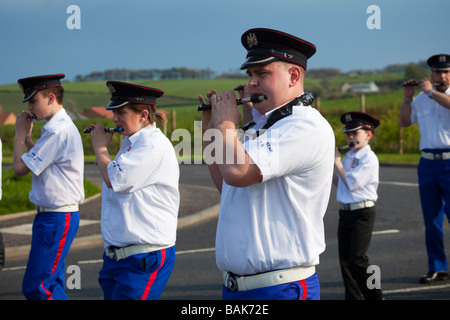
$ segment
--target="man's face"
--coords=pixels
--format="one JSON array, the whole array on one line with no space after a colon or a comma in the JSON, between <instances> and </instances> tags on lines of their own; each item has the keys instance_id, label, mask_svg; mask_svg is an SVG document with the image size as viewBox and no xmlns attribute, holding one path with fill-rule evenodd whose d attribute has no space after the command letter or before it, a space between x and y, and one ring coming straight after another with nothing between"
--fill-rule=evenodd
<instances>
[{"instance_id":1,"label":"man's face","mask_svg":"<svg viewBox=\"0 0 450 320\"><path fill-rule=\"evenodd\" d=\"M437 91L445 92L450 86L450 70L433 70L431 74L431 76L432 82L441 83L445 83L445 85L436 86Z\"/></svg>"},{"instance_id":2,"label":"man's face","mask_svg":"<svg viewBox=\"0 0 450 320\"><path fill-rule=\"evenodd\" d=\"M261 102L255 103L253 104L253 108L257 109L262 114L263 114L285 103L291 99L288 95L288 91L290 84L290 74L288 65L280 62L273 62L266 65L249 67L247 70L247 74L249 78L248 83L249 94L252 96L255 95L267 95L268 99Z\"/></svg>"}]
</instances>

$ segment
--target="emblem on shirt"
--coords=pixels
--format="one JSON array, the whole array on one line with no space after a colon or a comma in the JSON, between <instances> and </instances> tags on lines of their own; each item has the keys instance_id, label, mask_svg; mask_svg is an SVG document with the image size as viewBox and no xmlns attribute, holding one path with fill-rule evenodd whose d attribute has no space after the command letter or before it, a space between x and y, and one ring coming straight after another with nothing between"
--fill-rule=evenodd
<instances>
[{"instance_id":1,"label":"emblem on shirt","mask_svg":"<svg viewBox=\"0 0 450 320\"><path fill-rule=\"evenodd\" d=\"M258 45L258 41L256 35L253 33L249 33L247 36L247 44L249 48L253 48L251 47Z\"/></svg>"},{"instance_id":2,"label":"emblem on shirt","mask_svg":"<svg viewBox=\"0 0 450 320\"><path fill-rule=\"evenodd\" d=\"M114 160L113 163L113 167L116 168L121 172L123 171L118 162L119 161Z\"/></svg>"},{"instance_id":3,"label":"emblem on shirt","mask_svg":"<svg viewBox=\"0 0 450 320\"><path fill-rule=\"evenodd\" d=\"M353 168L357 167L359 163L359 159L356 159L356 158L352 161L351 168Z\"/></svg>"}]
</instances>

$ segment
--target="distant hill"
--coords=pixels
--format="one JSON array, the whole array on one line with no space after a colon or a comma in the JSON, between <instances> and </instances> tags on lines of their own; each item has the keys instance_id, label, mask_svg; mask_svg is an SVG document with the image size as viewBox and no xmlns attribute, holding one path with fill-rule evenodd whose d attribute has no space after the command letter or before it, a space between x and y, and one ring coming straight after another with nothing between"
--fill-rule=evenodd
<instances>
[{"instance_id":1,"label":"distant hill","mask_svg":"<svg viewBox=\"0 0 450 320\"><path fill-rule=\"evenodd\" d=\"M246 75L242 73L228 73L215 76L211 70L207 69L172 68L159 71L155 69L145 70L111 69L101 72L96 70L88 75L77 75L77 81L71 82L64 82L65 91L64 104L67 109L72 112L81 112L93 106L102 106L108 103L110 95L105 84L106 80L120 80L158 88L164 90L165 94L158 101L159 107L172 107L197 103L197 96L205 93L211 89L219 91L232 89L239 84L244 84L248 81ZM417 74L417 79L429 74L425 61L415 63L390 65L380 70L355 70L344 73L338 69L326 68L308 70L306 79L305 88L323 101L344 98L350 98L355 95L340 91L343 83L353 84L374 82L379 89L379 93L389 93L399 89L402 81ZM17 84L0 86L0 104L5 112L10 111L16 114L27 107L21 101L23 96Z\"/></svg>"}]
</instances>

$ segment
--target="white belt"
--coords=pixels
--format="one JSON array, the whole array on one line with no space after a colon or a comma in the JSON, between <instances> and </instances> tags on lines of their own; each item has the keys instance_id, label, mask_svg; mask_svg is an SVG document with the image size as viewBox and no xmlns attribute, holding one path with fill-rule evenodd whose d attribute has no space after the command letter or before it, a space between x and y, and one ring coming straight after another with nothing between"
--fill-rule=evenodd
<instances>
[{"instance_id":1,"label":"white belt","mask_svg":"<svg viewBox=\"0 0 450 320\"><path fill-rule=\"evenodd\" d=\"M341 208L342 210L351 211L360 209L367 208L375 206L375 202L371 200L367 200L369 201L364 201L356 203L345 204L341 203Z\"/></svg>"},{"instance_id":2,"label":"white belt","mask_svg":"<svg viewBox=\"0 0 450 320\"><path fill-rule=\"evenodd\" d=\"M315 273L315 266L310 266L308 267L298 267L287 269L278 270L260 274L249 276L236 276L228 272L223 272L223 283L226 288L231 291L244 291L264 287L299 281L307 278L311 276Z\"/></svg>"},{"instance_id":3,"label":"white belt","mask_svg":"<svg viewBox=\"0 0 450 320\"><path fill-rule=\"evenodd\" d=\"M174 246L174 244L163 246L147 244L141 244L137 245L131 245L123 248L111 247L106 248L105 251L106 255L111 259L117 261L124 259L132 255L144 253L152 252L160 250Z\"/></svg>"},{"instance_id":4,"label":"white belt","mask_svg":"<svg viewBox=\"0 0 450 320\"><path fill-rule=\"evenodd\" d=\"M431 160L446 160L450 159L450 152L435 153L423 152L422 151L422 156L424 159Z\"/></svg>"},{"instance_id":5,"label":"white belt","mask_svg":"<svg viewBox=\"0 0 450 320\"><path fill-rule=\"evenodd\" d=\"M63 206L55 208L49 208L38 206L36 208L38 212L72 212L79 211L79 209L78 205L65 205L67 206Z\"/></svg>"}]
</instances>

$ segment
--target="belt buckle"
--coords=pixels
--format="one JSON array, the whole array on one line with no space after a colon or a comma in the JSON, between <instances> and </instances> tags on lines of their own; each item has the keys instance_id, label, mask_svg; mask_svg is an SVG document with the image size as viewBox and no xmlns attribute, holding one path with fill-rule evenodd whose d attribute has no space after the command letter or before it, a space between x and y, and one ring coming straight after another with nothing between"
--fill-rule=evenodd
<instances>
[{"instance_id":1,"label":"belt buckle","mask_svg":"<svg viewBox=\"0 0 450 320\"><path fill-rule=\"evenodd\" d=\"M237 289L237 283L235 277L228 273L226 278L225 285L228 290L232 291L236 291Z\"/></svg>"},{"instance_id":2,"label":"belt buckle","mask_svg":"<svg viewBox=\"0 0 450 320\"><path fill-rule=\"evenodd\" d=\"M117 256L115 250L116 249L109 249L108 247L108 251L107 254L110 259L117 261Z\"/></svg>"},{"instance_id":3,"label":"belt buckle","mask_svg":"<svg viewBox=\"0 0 450 320\"><path fill-rule=\"evenodd\" d=\"M442 160L442 153L433 153L433 159L436 160Z\"/></svg>"}]
</instances>

